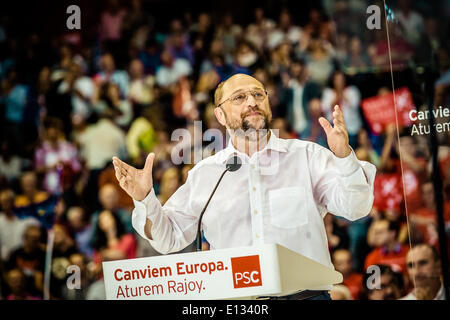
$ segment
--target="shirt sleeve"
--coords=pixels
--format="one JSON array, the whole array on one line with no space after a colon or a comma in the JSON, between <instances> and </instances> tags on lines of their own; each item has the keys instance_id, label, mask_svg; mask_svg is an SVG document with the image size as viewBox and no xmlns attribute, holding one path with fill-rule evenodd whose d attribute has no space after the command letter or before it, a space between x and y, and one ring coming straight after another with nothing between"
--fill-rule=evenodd
<instances>
[{"instance_id":1,"label":"shirt sleeve","mask_svg":"<svg viewBox=\"0 0 450 320\"><path fill-rule=\"evenodd\" d=\"M160 253L165 254L179 251L183 249L193 242L196 236L198 218L199 214L195 214L191 207L192 199L192 191L190 175L188 173L188 178L185 184L180 187L169 199L163 207L157 198L153 189L151 191L144 200L140 201L133 200L135 207L132 214L132 225L139 235L148 240L152 247ZM145 234L144 227L148 218L152 223L151 234L153 239L149 239Z\"/></svg>"},{"instance_id":2,"label":"shirt sleeve","mask_svg":"<svg viewBox=\"0 0 450 320\"><path fill-rule=\"evenodd\" d=\"M310 168L313 186L316 199L327 208L328 212L345 218L352 221L368 215L372 207L374 198L374 182L376 169L374 165L365 161L358 161L353 149L348 157L342 158L337 157L329 150L318 145L312 155L312 159Z\"/></svg>"}]
</instances>

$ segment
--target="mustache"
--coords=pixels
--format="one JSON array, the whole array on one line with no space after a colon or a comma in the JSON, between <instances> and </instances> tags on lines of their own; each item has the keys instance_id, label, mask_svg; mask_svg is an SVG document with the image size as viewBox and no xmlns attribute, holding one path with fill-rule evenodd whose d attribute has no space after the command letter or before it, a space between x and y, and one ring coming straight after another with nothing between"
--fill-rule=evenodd
<instances>
[{"instance_id":1,"label":"mustache","mask_svg":"<svg viewBox=\"0 0 450 320\"><path fill-rule=\"evenodd\" d=\"M241 113L241 118L243 119L249 115L249 114L257 112L260 116L261 115L265 117L266 115L264 111L259 109L254 109L256 110L250 110L242 114Z\"/></svg>"}]
</instances>

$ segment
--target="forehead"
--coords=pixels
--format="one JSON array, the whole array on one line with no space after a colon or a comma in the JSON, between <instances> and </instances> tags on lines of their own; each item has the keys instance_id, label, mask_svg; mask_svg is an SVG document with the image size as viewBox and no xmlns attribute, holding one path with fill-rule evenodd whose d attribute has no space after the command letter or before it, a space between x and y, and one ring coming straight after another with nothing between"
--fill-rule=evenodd
<instances>
[{"instance_id":1,"label":"forehead","mask_svg":"<svg viewBox=\"0 0 450 320\"><path fill-rule=\"evenodd\" d=\"M346 260L350 258L350 253L347 251L337 251L334 256L336 260Z\"/></svg>"},{"instance_id":2,"label":"forehead","mask_svg":"<svg viewBox=\"0 0 450 320\"><path fill-rule=\"evenodd\" d=\"M419 246L421 247L412 248L414 249L410 250L407 256L407 262L411 262L425 259L428 260L432 260L432 252L430 248L423 246Z\"/></svg>"},{"instance_id":3,"label":"forehead","mask_svg":"<svg viewBox=\"0 0 450 320\"><path fill-rule=\"evenodd\" d=\"M380 221L375 222L374 227L374 229L379 230L387 229L389 226L389 225L388 221L384 220L380 220Z\"/></svg>"},{"instance_id":4,"label":"forehead","mask_svg":"<svg viewBox=\"0 0 450 320\"><path fill-rule=\"evenodd\" d=\"M258 88L264 90L264 87L261 82L260 82L256 79L250 76L244 75L235 75L227 80L224 85L223 88L223 93L224 95L231 94L238 91L243 90L254 89Z\"/></svg>"}]
</instances>

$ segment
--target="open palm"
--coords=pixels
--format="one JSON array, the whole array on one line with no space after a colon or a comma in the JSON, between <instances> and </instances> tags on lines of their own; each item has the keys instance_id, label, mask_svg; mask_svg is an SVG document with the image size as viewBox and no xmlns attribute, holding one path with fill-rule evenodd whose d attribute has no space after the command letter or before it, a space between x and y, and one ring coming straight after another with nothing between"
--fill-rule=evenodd
<instances>
[{"instance_id":1,"label":"open palm","mask_svg":"<svg viewBox=\"0 0 450 320\"><path fill-rule=\"evenodd\" d=\"M119 183L123 190L134 199L138 201L142 201L148 194L151 190L153 186L152 173L152 168L155 155L154 153L150 153L146 159L145 164L143 169L137 169L127 164L116 157L113 157L113 163L116 177Z\"/></svg>"},{"instance_id":2,"label":"open palm","mask_svg":"<svg viewBox=\"0 0 450 320\"><path fill-rule=\"evenodd\" d=\"M343 114L339 106L337 104L334 108L333 117L333 122L334 126L331 125L328 120L322 117L318 119L320 124L326 133L328 145L332 152L338 157L342 158L346 157L351 153L351 149L349 145L349 141L348 134L344 119Z\"/></svg>"}]
</instances>

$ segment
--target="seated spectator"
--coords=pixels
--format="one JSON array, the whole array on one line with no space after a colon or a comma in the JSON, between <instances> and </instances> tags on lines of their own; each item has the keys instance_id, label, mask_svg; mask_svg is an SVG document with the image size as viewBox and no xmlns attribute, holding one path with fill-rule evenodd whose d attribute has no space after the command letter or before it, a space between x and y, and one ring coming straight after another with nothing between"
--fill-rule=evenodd
<instances>
[{"instance_id":1,"label":"seated spectator","mask_svg":"<svg viewBox=\"0 0 450 320\"><path fill-rule=\"evenodd\" d=\"M386 71L390 70L392 64L392 71L396 71L403 70L414 54L414 48L403 36L398 28L394 28L390 33L389 42L387 40L385 27L382 23L381 29L376 30L375 34L376 36L376 40L368 46L368 50L372 65L378 67Z\"/></svg>"},{"instance_id":2,"label":"seated spectator","mask_svg":"<svg viewBox=\"0 0 450 320\"><path fill-rule=\"evenodd\" d=\"M133 228L131 222L131 217L130 212L128 212L118 206L118 195L115 186L111 184L106 184L101 187L98 193L98 197L101 205L101 209L93 213L90 219L91 232L91 241L97 237L96 230L98 230L94 227L98 224L99 215L105 210L109 210L119 217L121 222L125 229L125 232L133 232Z\"/></svg>"},{"instance_id":3,"label":"seated spectator","mask_svg":"<svg viewBox=\"0 0 450 320\"><path fill-rule=\"evenodd\" d=\"M120 90L120 94L121 98L125 98L128 96L129 88L129 76L127 72L123 70L117 70L116 68L115 61L113 55L109 53L106 53L101 56L99 63L100 68L100 72L96 74L93 78L94 82L99 89L103 83L107 82L111 82L117 85Z\"/></svg>"},{"instance_id":4,"label":"seated spectator","mask_svg":"<svg viewBox=\"0 0 450 320\"><path fill-rule=\"evenodd\" d=\"M309 22L305 25L303 29L305 33L312 37L316 37L322 40L328 41L330 42L334 40L335 33L334 32L335 28L334 24L335 22L330 20L324 13L324 12L316 8L312 8L309 12Z\"/></svg>"},{"instance_id":5,"label":"seated spectator","mask_svg":"<svg viewBox=\"0 0 450 320\"><path fill-rule=\"evenodd\" d=\"M279 138L284 139L295 139L297 138L297 134L291 129L289 125L284 118L274 118L271 124L271 128L275 131L274 132Z\"/></svg>"},{"instance_id":6,"label":"seated spectator","mask_svg":"<svg viewBox=\"0 0 450 320\"><path fill-rule=\"evenodd\" d=\"M112 114L112 119L119 127L124 128L128 127L133 117L133 111L130 103L127 99L120 96L119 86L112 82L105 82L100 86L99 96L93 108L100 114L107 112Z\"/></svg>"},{"instance_id":7,"label":"seated spectator","mask_svg":"<svg viewBox=\"0 0 450 320\"><path fill-rule=\"evenodd\" d=\"M377 167L379 167L380 163L380 158L377 152L373 148L368 135L367 131L363 128L361 128L358 133L357 136L357 146L358 146L355 150L355 154L359 160L367 161L373 164Z\"/></svg>"},{"instance_id":8,"label":"seated spectator","mask_svg":"<svg viewBox=\"0 0 450 320\"><path fill-rule=\"evenodd\" d=\"M32 295L42 297L43 293L43 276L45 261L45 251L41 242L42 235L40 227L33 225L26 228L24 235L23 246L12 252L8 260L5 264L6 269L11 269L18 268L26 275L26 290Z\"/></svg>"},{"instance_id":9,"label":"seated spectator","mask_svg":"<svg viewBox=\"0 0 450 320\"><path fill-rule=\"evenodd\" d=\"M310 118L310 103L312 99L320 97L320 93L319 86L309 79L309 74L304 61L295 58L290 65L289 70L289 79L286 79L285 90L282 94L284 96L283 101L286 105L287 119L294 130L303 140L307 135L316 124L313 119Z\"/></svg>"},{"instance_id":10,"label":"seated spectator","mask_svg":"<svg viewBox=\"0 0 450 320\"><path fill-rule=\"evenodd\" d=\"M145 76L144 71L144 66L140 59L135 59L130 62L129 72L131 80L129 91L129 97L132 103L136 105L144 106L148 106L153 102L154 98L154 93L155 77L152 75Z\"/></svg>"},{"instance_id":11,"label":"seated spectator","mask_svg":"<svg viewBox=\"0 0 450 320\"><path fill-rule=\"evenodd\" d=\"M77 124L85 120L91 115L92 111L91 101L93 98L95 91L95 86L93 81L90 77L85 74L86 71L80 61L74 61L70 66L69 72L72 73L73 81L71 88L70 86L71 91L72 113L71 111L72 119L72 123L76 125Z\"/></svg>"},{"instance_id":12,"label":"seated spectator","mask_svg":"<svg viewBox=\"0 0 450 320\"><path fill-rule=\"evenodd\" d=\"M93 226L95 229L95 236L92 243L93 249L94 247L93 262L98 265L101 263L101 256L100 252L105 249L117 250L124 254L125 259L131 259L136 258L136 241L132 233L126 232L125 227L120 218L117 214L109 210L104 210L99 215L97 223Z\"/></svg>"},{"instance_id":13,"label":"seated spectator","mask_svg":"<svg viewBox=\"0 0 450 320\"><path fill-rule=\"evenodd\" d=\"M172 55L176 59L182 59L187 60L192 67L195 61L194 60L193 49L189 43L189 40L186 34L182 30L173 31L169 36L167 40L168 49Z\"/></svg>"},{"instance_id":14,"label":"seated spectator","mask_svg":"<svg viewBox=\"0 0 450 320\"><path fill-rule=\"evenodd\" d=\"M262 52L265 46L267 41L267 37L275 26L275 22L265 16L264 10L261 6L254 9L254 21L249 25L244 33L244 37L249 41L256 47L259 52Z\"/></svg>"},{"instance_id":15,"label":"seated spectator","mask_svg":"<svg viewBox=\"0 0 450 320\"><path fill-rule=\"evenodd\" d=\"M409 247L398 242L399 224L393 221L390 221L386 218L374 221L370 227L368 234L368 242L375 246L375 247L366 258L365 263L365 270L372 265L384 264L390 266L393 271L405 274L406 272L406 265L405 258L409 250ZM373 237L374 238L370 241L369 237Z\"/></svg>"},{"instance_id":16,"label":"seated spectator","mask_svg":"<svg viewBox=\"0 0 450 320\"><path fill-rule=\"evenodd\" d=\"M444 289L441 278L442 274L441 266L438 254L435 248L427 244L419 244L412 247L406 258L406 262L409 276L415 286L409 294L400 299L402 300L445 300Z\"/></svg>"},{"instance_id":17,"label":"seated spectator","mask_svg":"<svg viewBox=\"0 0 450 320\"><path fill-rule=\"evenodd\" d=\"M0 175L5 177L9 183L14 183L19 178L23 168L26 161L17 155L12 153L11 142L6 139L0 140Z\"/></svg>"},{"instance_id":18,"label":"seated spectator","mask_svg":"<svg viewBox=\"0 0 450 320\"><path fill-rule=\"evenodd\" d=\"M86 299L89 300L104 300L106 299L104 279L103 278L103 274L100 272L97 280L90 284L87 290ZM126 258L126 254L123 251L114 249L106 249L101 250L99 254L101 261L107 261L122 260Z\"/></svg>"},{"instance_id":19,"label":"seated spectator","mask_svg":"<svg viewBox=\"0 0 450 320\"><path fill-rule=\"evenodd\" d=\"M309 42L306 51L302 56L305 60L309 71L311 76L311 80L319 84L320 86L325 87L327 83L335 68L333 55L331 47L329 43L326 43L318 39L312 38ZM348 121L346 119L346 124Z\"/></svg>"},{"instance_id":20,"label":"seated spectator","mask_svg":"<svg viewBox=\"0 0 450 320\"><path fill-rule=\"evenodd\" d=\"M266 44L269 49L273 49L286 40L292 44L296 44L301 37L303 32L300 27L292 24L291 15L287 9L283 9L279 17L279 22L277 26L268 34L267 42Z\"/></svg>"},{"instance_id":21,"label":"seated spectator","mask_svg":"<svg viewBox=\"0 0 450 320\"><path fill-rule=\"evenodd\" d=\"M142 116L135 119L132 123L127 133L126 137L127 151L133 162L138 162L142 158L146 157L150 151L154 148L157 143L157 137L149 115L146 114L146 116Z\"/></svg>"},{"instance_id":22,"label":"seated spectator","mask_svg":"<svg viewBox=\"0 0 450 320\"><path fill-rule=\"evenodd\" d=\"M347 69L352 69L352 70L364 68L368 67L370 65L370 61L368 56L363 49L363 46L361 40L358 36L352 36L349 41L349 45L348 54L342 62L343 67Z\"/></svg>"},{"instance_id":23,"label":"seated spectator","mask_svg":"<svg viewBox=\"0 0 450 320\"><path fill-rule=\"evenodd\" d=\"M24 84L19 83L18 73L14 66L7 71L6 76L0 83L0 105L4 105L4 115L2 115L4 118L1 131L10 142L13 149L13 153L22 152L21 146L23 146L23 133L25 122L25 114L28 101L29 87Z\"/></svg>"},{"instance_id":24,"label":"seated spectator","mask_svg":"<svg viewBox=\"0 0 450 320\"><path fill-rule=\"evenodd\" d=\"M6 283L8 287L9 294L7 295L6 300L41 300L40 296L35 296L29 293L26 286L26 278L22 270L18 268L13 268L15 269L9 270L6 274Z\"/></svg>"},{"instance_id":25,"label":"seated spectator","mask_svg":"<svg viewBox=\"0 0 450 320\"><path fill-rule=\"evenodd\" d=\"M218 27L216 31L215 37L221 40L224 44L224 48L226 53L231 53L236 46L237 42L241 39L242 35L242 27L239 25L234 23L233 18L233 14L227 11L222 18L222 23Z\"/></svg>"},{"instance_id":26,"label":"seated spectator","mask_svg":"<svg viewBox=\"0 0 450 320\"><path fill-rule=\"evenodd\" d=\"M241 41L238 45L234 53L233 58L235 66L234 67L234 73L240 73L251 74L252 71L256 69L256 67L260 64L258 55L250 42L245 41Z\"/></svg>"},{"instance_id":27,"label":"seated spectator","mask_svg":"<svg viewBox=\"0 0 450 320\"><path fill-rule=\"evenodd\" d=\"M73 269L77 272L79 271L80 278L76 280L79 281L79 287L70 287L67 285L62 286L62 296L64 300L86 300L87 292L91 282L89 271L87 267L87 259L83 254L79 253L75 253L70 255L69 260L70 265L78 267L80 269Z\"/></svg>"},{"instance_id":28,"label":"seated spectator","mask_svg":"<svg viewBox=\"0 0 450 320\"><path fill-rule=\"evenodd\" d=\"M87 220L85 210L81 207L74 206L69 208L67 212L67 219L70 227L74 235L74 239L77 247L79 251L87 257L92 259L92 249L90 245L91 231L90 225Z\"/></svg>"},{"instance_id":29,"label":"seated spectator","mask_svg":"<svg viewBox=\"0 0 450 320\"><path fill-rule=\"evenodd\" d=\"M0 244L1 260L6 261L8 260L10 253L22 246L24 233L28 226L33 225L39 226L39 221L31 217L22 219L19 219L15 214L13 209L14 203L14 192L10 189L6 189L0 192Z\"/></svg>"},{"instance_id":30,"label":"seated spectator","mask_svg":"<svg viewBox=\"0 0 450 320\"><path fill-rule=\"evenodd\" d=\"M130 212L133 210L134 206L132 198L121 188L117 179L115 173L112 162L106 166L101 172L98 178L98 190L102 189L104 185L110 184L115 186L117 193L118 201L117 206L124 209L126 211Z\"/></svg>"},{"instance_id":31,"label":"seated spectator","mask_svg":"<svg viewBox=\"0 0 450 320\"><path fill-rule=\"evenodd\" d=\"M400 298L402 294L403 288L403 282L401 274L394 272L389 266L385 265L376 265L372 268L378 268L378 271L367 272L364 274L363 283L363 291L361 297L362 300L396 300Z\"/></svg>"},{"instance_id":32,"label":"seated spectator","mask_svg":"<svg viewBox=\"0 0 450 320\"><path fill-rule=\"evenodd\" d=\"M51 299L61 299L68 275L66 271L70 263L69 259L71 255L77 252L74 239L70 236L68 228L64 225L60 223L55 223L52 228L54 236L51 267L50 292Z\"/></svg>"},{"instance_id":33,"label":"seated spectator","mask_svg":"<svg viewBox=\"0 0 450 320\"><path fill-rule=\"evenodd\" d=\"M412 0L398 0L398 10L395 11L395 15L399 23L403 30L403 36L412 44L417 47L419 43L421 37L424 32L425 26L423 17L419 13L412 9Z\"/></svg>"},{"instance_id":34,"label":"seated spectator","mask_svg":"<svg viewBox=\"0 0 450 320\"><path fill-rule=\"evenodd\" d=\"M21 177L20 181L21 187L23 193L16 196L14 206L17 207L25 207L34 204L40 203L48 198L48 193L42 190L38 189L38 179L36 173L32 171L29 171L24 173Z\"/></svg>"},{"instance_id":35,"label":"seated spectator","mask_svg":"<svg viewBox=\"0 0 450 320\"><path fill-rule=\"evenodd\" d=\"M436 204L433 183L429 180L421 185L423 204L423 206L413 211L409 215L409 222L416 231L420 233L423 242L433 246L438 244L437 220ZM444 218L446 225L449 221L450 213L450 201L444 201Z\"/></svg>"},{"instance_id":36,"label":"seated spectator","mask_svg":"<svg viewBox=\"0 0 450 320\"><path fill-rule=\"evenodd\" d=\"M45 130L45 138L41 145L35 152L35 162L34 164L37 172L44 175L43 185L45 190L51 194L61 194L63 191L62 179L60 178L64 175L69 177L69 185L73 184L75 176L81 169L81 164L78 158L78 153L76 148L64 138L61 121L56 118L47 118L44 124Z\"/></svg>"},{"instance_id":37,"label":"seated spectator","mask_svg":"<svg viewBox=\"0 0 450 320\"><path fill-rule=\"evenodd\" d=\"M111 161L113 156L122 157L126 158L125 133L114 123L112 115L106 113L100 114L100 120L96 123L89 125L85 131L79 133L77 137L76 137L81 149L81 154L86 161L87 168L90 170L99 170L105 167L106 164Z\"/></svg>"},{"instance_id":38,"label":"seated spectator","mask_svg":"<svg viewBox=\"0 0 450 320\"><path fill-rule=\"evenodd\" d=\"M340 249L333 252L332 257L332 261L335 268L338 272L342 273L344 279L342 285L348 288L352 298L355 300L358 300L362 289L362 280L363 276L359 273L353 272L352 263L352 257L350 251L344 249Z\"/></svg>"},{"instance_id":39,"label":"seated spectator","mask_svg":"<svg viewBox=\"0 0 450 320\"><path fill-rule=\"evenodd\" d=\"M173 167L166 170L165 171L162 176L160 189L160 193L158 196L159 201L163 204L167 201L180 186L181 184L181 177L179 169L175 167Z\"/></svg>"},{"instance_id":40,"label":"seated spectator","mask_svg":"<svg viewBox=\"0 0 450 320\"><path fill-rule=\"evenodd\" d=\"M166 49L161 54L161 60L162 64L156 72L156 83L163 88L167 88L177 83L177 81L183 77L189 76L192 72L192 68L188 61L184 59L179 58L175 59L170 51Z\"/></svg>"},{"instance_id":41,"label":"seated spectator","mask_svg":"<svg viewBox=\"0 0 450 320\"><path fill-rule=\"evenodd\" d=\"M306 134L303 139L317 143L325 147L328 147L327 139L326 135L321 125L320 126L319 120L323 115L322 107L321 104L321 100L318 98L314 98L309 101L308 108L308 112L309 118L310 123L306 131Z\"/></svg>"}]
</instances>

